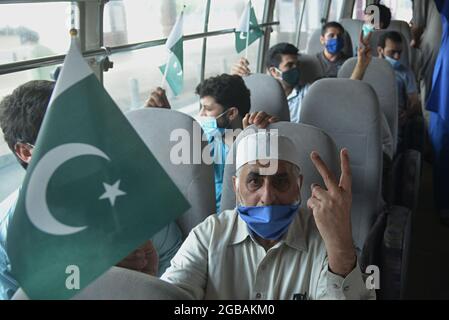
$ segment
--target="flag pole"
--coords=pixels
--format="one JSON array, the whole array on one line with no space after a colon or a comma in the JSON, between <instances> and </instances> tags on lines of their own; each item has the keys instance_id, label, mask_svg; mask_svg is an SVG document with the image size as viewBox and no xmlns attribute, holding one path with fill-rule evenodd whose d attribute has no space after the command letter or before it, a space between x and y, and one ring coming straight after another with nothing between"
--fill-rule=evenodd
<instances>
[{"instance_id":1,"label":"flag pole","mask_svg":"<svg viewBox=\"0 0 449 320\"><path fill-rule=\"evenodd\" d=\"M174 53L170 52L170 54L168 56L167 61L165 65L165 69L161 83L160 87L163 89L166 81L168 69L172 54ZM186 6L184 1L183 6L183 8L180 15L182 15ZM168 42L168 37L167 40ZM175 24L176 26L176 23Z\"/></svg>"},{"instance_id":2,"label":"flag pole","mask_svg":"<svg viewBox=\"0 0 449 320\"><path fill-rule=\"evenodd\" d=\"M251 1L249 1L248 19L246 41L245 59L248 60L248 51L249 43L250 31L250 27L251 9Z\"/></svg>"}]
</instances>

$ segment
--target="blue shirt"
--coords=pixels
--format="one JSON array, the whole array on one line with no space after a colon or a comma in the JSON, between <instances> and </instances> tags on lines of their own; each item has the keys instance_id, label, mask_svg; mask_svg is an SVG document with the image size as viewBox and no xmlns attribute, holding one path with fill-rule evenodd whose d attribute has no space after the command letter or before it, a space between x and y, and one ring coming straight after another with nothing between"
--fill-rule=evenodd
<instances>
[{"instance_id":1,"label":"blue shirt","mask_svg":"<svg viewBox=\"0 0 449 320\"><path fill-rule=\"evenodd\" d=\"M19 190L10 195L5 201L0 204L0 300L12 299L11 298L19 287L19 285L12 275L9 259L6 252L7 230L12 219L18 198ZM160 277L170 265L170 262L182 244L182 234L176 223L172 223L153 236L152 241L154 246L157 251L159 259L158 272L158 276Z\"/></svg>"},{"instance_id":2,"label":"blue shirt","mask_svg":"<svg viewBox=\"0 0 449 320\"><path fill-rule=\"evenodd\" d=\"M407 104L408 95L414 94L418 92L417 87L416 81L413 73L411 69L403 65L402 65L397 69L395 69L395 73L398 90L398 102L399 110L406 109Z\"/></svg>"},{"instance_id":3,"label":"blue shirt","mask_svg":"<svg viewBox=\"0 0 449 320\"><path fill-rule=\"evenodd\" d=\"M309 84L304 86L299 86L293 89L293 90L287 98L290 112L290 121L294 123L299 123L300 121L301 105L304 98L309 88Z\"/></svg>"},{"instance_id":4,"label":"blue shirt","mask_svg":"<svg viewBox=\"0 0 449 320\"><path fill-rule=\"evenodd\" d=\"M211 139L212 148L211 155L213 160L214 174L215 187L216 201L216 213L220 212L221 199L224 173L226 158L229 152L229 148L224 141L224 136L219 139Z\"/></svg>"}]
</instances>

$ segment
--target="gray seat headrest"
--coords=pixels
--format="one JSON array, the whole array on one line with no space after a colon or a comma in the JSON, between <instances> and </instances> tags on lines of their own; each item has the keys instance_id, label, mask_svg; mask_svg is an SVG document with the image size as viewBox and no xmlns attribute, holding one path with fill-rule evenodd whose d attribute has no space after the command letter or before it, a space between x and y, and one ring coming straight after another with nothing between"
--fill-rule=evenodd
<instances>
[{"instance_id":1,"label":"gray seat headrest","mask_svg":"<svg viewBox=\"0 0 449 320\"><path fill-rule=\"evenodd\" d=\"M126 117L158 161L179 189L190 203L191 208L177 220L185 239L191 229L201 222L209 215L215 213L215 188L213 166L205 163L201 158L201 152L208 143L201 140L202 131L199 124L191 117L177 111L157 108L147 108L127 112ZM182 154L180 152L181 141L186 142L185 147ZM172 156L182 163L173 162ZM181 160L181 156L186 157Z\"/></svg>"}]
</instances>

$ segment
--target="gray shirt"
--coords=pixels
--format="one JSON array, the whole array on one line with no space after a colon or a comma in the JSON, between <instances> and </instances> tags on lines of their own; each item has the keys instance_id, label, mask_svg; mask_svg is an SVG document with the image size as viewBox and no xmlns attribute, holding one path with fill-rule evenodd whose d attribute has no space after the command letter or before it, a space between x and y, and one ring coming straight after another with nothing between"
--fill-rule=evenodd
<instances>
[{"instance_id":1,"label":"gray shirt","mask_svg":"<svg viewBox=\"0 0 449 320\"><path fill-rule=\"evenodd\" d=\"M324 52L324 50L316 55L318 59L320 62L323 72L324 77L327 78L336 78L341 67L344 63L350 57L348 57L342 53L341 53L339 58L338 59L334 61L330 61L325 57Z\"/></svg>"}]
</instances>

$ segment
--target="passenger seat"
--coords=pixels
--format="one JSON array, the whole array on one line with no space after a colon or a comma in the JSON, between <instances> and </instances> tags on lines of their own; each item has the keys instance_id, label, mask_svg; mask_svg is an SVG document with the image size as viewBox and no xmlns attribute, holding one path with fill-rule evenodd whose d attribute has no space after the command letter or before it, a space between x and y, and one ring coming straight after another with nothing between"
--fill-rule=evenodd
<instances>
[{"instance_id":1,"label":"passenger seat","mask_svg":"<svg viewBox=\"0 0 449 320\"><path fill-rule=\"evenodd\" d=\"M215 190L213 166L202 161L201 154L208 142L201 140L202 131L198 123L191 117L180 112L173 110L154 108L145 108L131 111L125 114L130 123L164 169L191 205L190 209L180 217L177 221L185 239L191 230L208 216L216 212L215 203ZM179 145L183 136L185 147L189 148L188 163L174 163L172 157L177 155L177 149L172 148ZM198 136L200 141L196 140Z\"/></svg>"}]
</instances>

